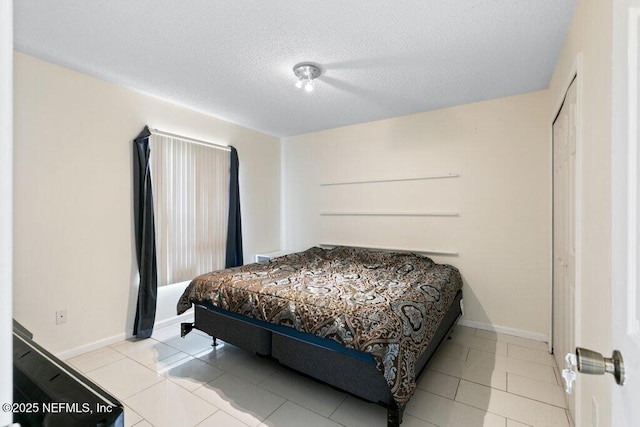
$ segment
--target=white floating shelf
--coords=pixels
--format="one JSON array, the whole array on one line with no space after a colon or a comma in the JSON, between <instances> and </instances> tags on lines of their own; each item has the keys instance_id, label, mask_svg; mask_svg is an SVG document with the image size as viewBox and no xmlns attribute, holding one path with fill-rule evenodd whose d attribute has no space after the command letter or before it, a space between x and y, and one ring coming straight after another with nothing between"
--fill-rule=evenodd
<instances>
[{"instance_id":1,"label":"white floating shelf","mask_svg":"<svg viewBox=\"0 0 640 427\"><path fill-rule=\"evenodd\" d=\"M363 248L368 249L385 250L390 251L409 252L429 254L449 256L457 256L460 254L456 251L441 250L431 249L419 249L409 248L387 247L366 245L354 244L330 243L320 243L319 246L326 246L330 247L341 246Z\"/></svg>"},{"instance_id":2,"label":"white floating shelf","mask_svg":"<svg viewBox=\"0 0 640 427\"><path fill-rule=\"evenodd\" d=\"M448 174L429 175L420 177L401 178L391 179L367 180L355 181L339 182L321 183L320 186L336 186L341 185L364 184L381 183L394 182L417 181L421 180L442 179L459 177L461 175L454 173L450 173Z\"/></svg>"},{"instance_id":3,"label":"white floating shelf","mask_svg":"<svg viewBox=\"0 0 640 427\"><path fill-rule=\"evenodd\" d=\"M321 212L320 215L323 216L367 216L390 217L458 217L460 213L451 211L451 212L380 212Z\"/></svg>"}]
</instances>

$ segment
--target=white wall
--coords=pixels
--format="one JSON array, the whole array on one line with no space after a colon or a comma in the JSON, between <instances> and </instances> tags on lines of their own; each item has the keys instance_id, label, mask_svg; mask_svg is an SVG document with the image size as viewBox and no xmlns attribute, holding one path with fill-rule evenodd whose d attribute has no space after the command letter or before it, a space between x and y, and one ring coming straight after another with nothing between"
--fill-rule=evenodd
<instances>
[{"instance_id":1,"label":"white wall","mask_svg":"<svg viewBox=\"0 0 640 427\"><path fill-rule=\"evenodd\" d=\"M436 261L450 263L460 268L464 280L465 320L512 329L539 338L547 337L548 329L551 224L550 211L550 132L548 90L293 137L283 139L283 247L290 249L303 249L322 242L458 251L458 257L432 256ZM376 212L457 211L460 217L427 218L359 217L321 217L319 213L328 211L372 211ZM327 182L423 176L440 173L458 173L459 178L410 182L321 187L321 183Z\"/></svg>"},{"instance_id":2,"label":"white wall","mask_svg":"<svg viewBox=\"0 0 640 427\"><path fill-rule=\"evenodd\" d=\"M0 403L12 402L13 390L12 383L13 362L12 343L12 206L12 98L13 24L12 1L1 1L0 6ZM12 413L0 411L0 426L9 425L12 421Z\"/></svg>"},{"instance_id":3,"label":"white wall","mask_svg":"<svg viewBox=\"0 0 640 427\"><path fill-rule=\"evenodd\" d=\"M254 253L279 249L280 141L276 138L263 134L21 54L15 54L14 119L15 134L14 177L14 307L15 317L34 333L35 340L53 352L69 356L101 340L121 338L132 329L137 291L137 270L133 232L132 191L132 140L146 124L166 131L235 146L239 152L241 197L245 260L252 261ZM175 305L181 289L160 290L157 322L175 315ZM55 311L64 308L68 309L68 324L55 326Z\"/></svg>"},{"instance_id":4,"label":"white wall","mask_svg":"<svg viewBox=\"0 0 640 427\"><path fill-rule=\"evenodd\" d=\"M612 85L611 69L612 41L612 1L579 0L577 4L569 31L555 69L550 87L551 99L549 121L563 96L574 70L578 53L582 53L583 61L580 79L582 98L577 99L582 112L582 127L580 135L582 151L582 174L577 177L582 189L583 198L579 207L582 213L582 227L577 232L582 240L579 276L581 280L578 304L581 308L576 345L607 354L612 351L611 335L611 147L612 111L611 107ZM611 415L611 388L614 383L610 378L583 375L578 378L576 425L591 425L592 397L599 405L600 425L610 425Z\"/></svg>"}]
</instances>

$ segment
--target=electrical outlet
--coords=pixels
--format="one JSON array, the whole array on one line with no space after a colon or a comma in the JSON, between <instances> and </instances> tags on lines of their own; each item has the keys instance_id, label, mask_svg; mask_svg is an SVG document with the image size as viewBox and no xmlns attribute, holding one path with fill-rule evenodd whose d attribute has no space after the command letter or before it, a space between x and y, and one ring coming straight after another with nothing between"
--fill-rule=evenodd
<instances>
[{"instance_id":1,"label":"electrical outlet","mask_svg":"<svg viewBox=\"0 0 640 427\"><path fill-rule=\"evenodd\" d=\"M64 310L56 311L56 325L59 325L67 323L67 311L65 308Z\"/></svg>"},{"instance_id":2,"label":"electrical outlet","mask_svg":"<svg viewBox=\"0 0 640 427\"><path fill-rule=\"evenodd\" d=\"M592 417L592 427L598 427L599 425L599 407L595 397L592 397L592 403L591 407Z\"/></svg>"}]
</instances>

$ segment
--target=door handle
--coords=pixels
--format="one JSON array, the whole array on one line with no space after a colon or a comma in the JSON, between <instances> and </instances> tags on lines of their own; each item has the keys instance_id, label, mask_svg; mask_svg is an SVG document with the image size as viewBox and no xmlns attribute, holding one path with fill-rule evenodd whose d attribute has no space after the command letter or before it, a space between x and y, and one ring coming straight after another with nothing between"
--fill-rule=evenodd
<instances>
[{"instance_id":1,"label":"door handle","mask_svg":"<svg viewBox=\"0 0 640 427\"><path fill-rule=\"evenodd\" d=\"M623 357L618 350L614 350L611 358L606 358L600 353L585 348L577 347L575 353L568 353L565 357L568 366L562 372L566 387L565 389L568 394L572 394L573 388L573 382L576 378L576 369L580 373L595 375L603 375L608 372L613 375L617 384L621 386L624 385L625 378Z\"/></svg>"}]
</instances>

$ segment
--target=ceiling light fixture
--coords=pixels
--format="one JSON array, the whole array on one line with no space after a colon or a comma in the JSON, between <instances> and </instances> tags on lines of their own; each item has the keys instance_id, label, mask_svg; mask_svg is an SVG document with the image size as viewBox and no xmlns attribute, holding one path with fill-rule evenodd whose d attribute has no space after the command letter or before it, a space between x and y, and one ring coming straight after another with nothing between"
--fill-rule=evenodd
<instances>
[{"instance_id":1,"label":"ceiling light fixture","mask_svg":"<svg viewBox=\"0 0 640 427\"><path fill-rule=\"evenodd\" d=\"M307 92L313 91L314 87L314 80L321 75L321 70L319 66L312 63L305 62L297 64L293 68L294 74L299 78L295 85L298 88L303 88Z\"/></svg>"}]
</instances>

